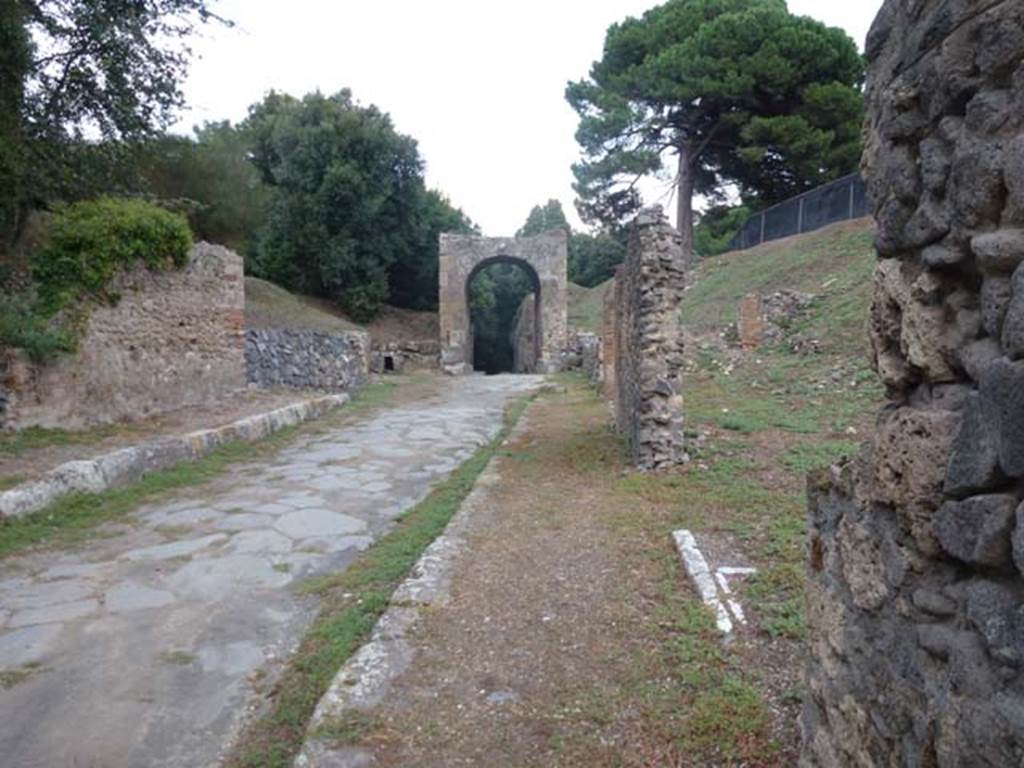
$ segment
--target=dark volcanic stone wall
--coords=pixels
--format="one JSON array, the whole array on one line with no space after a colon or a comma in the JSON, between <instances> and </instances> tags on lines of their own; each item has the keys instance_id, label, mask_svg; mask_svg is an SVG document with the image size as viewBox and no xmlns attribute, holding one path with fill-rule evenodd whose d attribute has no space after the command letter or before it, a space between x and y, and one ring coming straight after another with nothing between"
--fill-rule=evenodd
<instances>
[{"instance_id":1,"label":"dark volcanic stone wall","mask_svg":"<svg viewBox=\"0 0 1024 768\"><path fill-rule=\"evenodd\" d=\"M249 329L246 334L246 359L249 383L263 387L285 387L348 391L355 390L364 385L368 377L370 361L370 346L368 334L361 331L330 333L308 330L280 329Z\"/></svg>"},{"instance_id":2,"label":"dark volcanic stone wall","mask_svg":"<svg viewBox=\"0 0 1024 768\"><path fill-rule=\"evenodd\" d=\"M1024 766L1024 350L1024 1L888 0L869 35L868 134L864 170L878 227L879 263L869 330L873 357L890 401L879 415L876 433L860 458L811 481L808 613L811 649L803 720L804 766Z\"/></svg>"}]
</instances>

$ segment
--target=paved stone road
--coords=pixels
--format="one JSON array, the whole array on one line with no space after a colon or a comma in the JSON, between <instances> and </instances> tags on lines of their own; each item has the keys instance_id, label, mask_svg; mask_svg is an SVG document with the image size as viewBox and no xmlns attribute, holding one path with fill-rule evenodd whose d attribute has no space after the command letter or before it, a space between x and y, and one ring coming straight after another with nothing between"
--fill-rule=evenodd
<instances>
[{"instance_id":1,"label":"paved stone road","mask_svg":"<svg viewBox=\"0 0 1024 768\"><path fill-rule=\"evenodd\" d=\"M345 568L400 514L499 430L503 407L512 397L540 384L539 376L452 378L434 395L325 434L305 436L266 461L237 467L209 486L179 494L173 501L141 510L136 523L108 527L109 537L98 538L73 552L39 554L0 562L0 670L30 670L28 678L0 693L0 764L6 768L105 768L215 765L235 735L261 669L288 655L315 613L316 604L288 587L306 576Z\"/></svg>"}]
</instances>

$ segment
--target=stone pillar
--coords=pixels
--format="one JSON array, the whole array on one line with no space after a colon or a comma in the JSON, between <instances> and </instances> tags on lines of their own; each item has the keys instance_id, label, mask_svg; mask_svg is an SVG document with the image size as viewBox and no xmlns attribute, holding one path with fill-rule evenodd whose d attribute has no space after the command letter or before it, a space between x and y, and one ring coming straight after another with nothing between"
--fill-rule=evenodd
<instances>
[{"instance_id":1,"label":"stone pillar","mask_svg":"<svg viewBox=\"0 0 1024 768\"><path fill-rule=\"evenodd\" d=\"M757 350L762 344L764 332L764 321L762 299L759 293L747 294L742 300L739 309L738 334L742 349L749 351Z\"/></svg>"},{"instance_id":2,"label":"stone pillar","mask_svg":"<svg viewBox=\"0 0 1024 768\"><path fill-rule=\"evenodd\" d=\"M614 293L614 388L616 420L619 429L626 437L635 462L641 468L652 469L684 462L688 459L684 449L682 394L683 340L679 311L685 285L685 263L678 233L669 225L659 207L642 211L633 224L626 259L616 274Z\"/></svg>"},{"instance_id":3,"label":"stone pillar","mask_svg":"<svg viewBox=\"0 0 1024 768\"><path fill-rule=\"evenodd\" d=\"M868 38L868 126L864 170L877 224L879 257L870 327L873 360L890 398L860 458L811 480L808 606L810 649L803 716L803 766L941 766L1004 767L1024 764L1024 353L1024 0L973 3L966 0L887 0Z\"/></svg>"}]
</instances>

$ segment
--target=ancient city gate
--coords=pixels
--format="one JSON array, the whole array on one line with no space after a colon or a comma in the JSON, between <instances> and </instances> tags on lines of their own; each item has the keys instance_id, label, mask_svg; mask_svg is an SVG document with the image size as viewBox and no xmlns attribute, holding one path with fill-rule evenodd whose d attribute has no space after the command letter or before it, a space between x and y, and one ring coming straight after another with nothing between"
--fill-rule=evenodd
<instances>
[{"instance_id":1,"label":"ancient city gate","mask_svg":"<svg viewBox=\"0 0 1024 768\"><path fill-rule=\"evenodd\" d=\"M567 234L560 230L529 238L494 238L449 234L442 234L440 241L439 298L441 345L441 365L446 372L457 374L473 371L473 341L469 310L469 286L474 277L483 269L492 264L503 262L515 263L524 269L533 283L536 306L537 372L551 372L558 369L560 356L566 345L567 323Z\"/></svg>"}]
</instances>

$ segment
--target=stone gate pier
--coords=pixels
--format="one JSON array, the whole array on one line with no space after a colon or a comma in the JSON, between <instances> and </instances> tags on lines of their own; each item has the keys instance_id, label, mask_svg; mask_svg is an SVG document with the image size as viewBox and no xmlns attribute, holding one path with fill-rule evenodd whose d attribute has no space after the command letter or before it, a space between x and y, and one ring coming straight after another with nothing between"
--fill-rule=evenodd
<instances>
[{"instance_id":1,"label":"stone gate pier","mask_svg":"<svg viewBox=\"0 0 1024 768\"><path fill-rule=\"evenodd\" d=\"M878 228L879 257L869 331L874 365L886 385L889 399L860 458L811 481L808 607L810 649L802 723L804 768L874 766L1003 768L1024 765L1024 426L1024 0L887 0L868 38L868 139L863 165Z\"/></svg>"}]
</instances>

